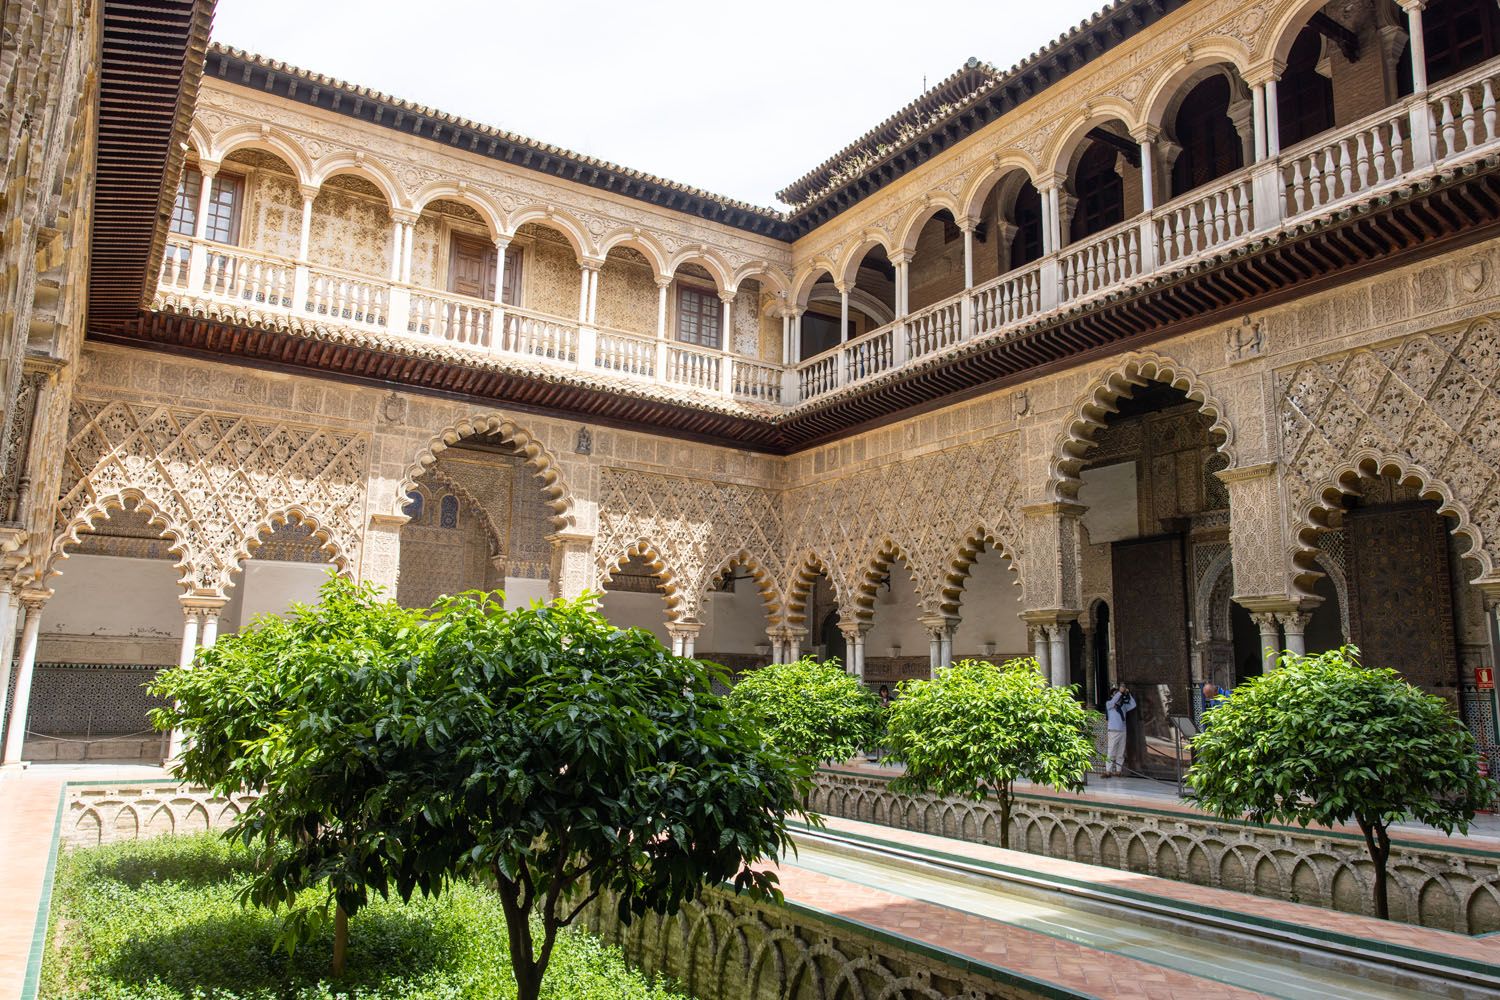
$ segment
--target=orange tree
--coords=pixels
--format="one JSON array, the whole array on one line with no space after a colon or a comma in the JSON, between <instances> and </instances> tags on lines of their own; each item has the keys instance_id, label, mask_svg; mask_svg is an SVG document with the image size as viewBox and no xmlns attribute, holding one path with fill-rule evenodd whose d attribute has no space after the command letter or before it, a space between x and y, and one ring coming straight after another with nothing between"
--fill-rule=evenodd
<instances>
[{"instance_id":1,"label":"orange tree","mask_svg":"<svg viewBox=\"0 0 1500 1000\"><path fill-rule=\"evenodd\" d=\"M1284 655L1278 669L1240 684L1228 699L1206 713L1204 730L1193 741L1194 764L1186 777L1199 805L1226 817L1248 816L1252 821L1328 825L1355 822L1362 831L1373 867L1373 907L1377 916L1388 919L1387 876L1391 824L1409 817L1447 832L1465 832L1476 811L1494 800L1495 783L1479 774L1475 742L1445 701L1418 690L1393 670L1363 668L1357 647L1349 646L1311 656Z\"/></svg>"}]
</instances>

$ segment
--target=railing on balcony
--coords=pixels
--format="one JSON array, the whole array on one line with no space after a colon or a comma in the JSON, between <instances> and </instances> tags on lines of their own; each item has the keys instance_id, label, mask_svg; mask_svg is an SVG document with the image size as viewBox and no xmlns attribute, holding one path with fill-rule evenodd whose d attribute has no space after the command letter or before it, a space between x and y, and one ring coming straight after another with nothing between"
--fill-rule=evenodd
<instances>
[{"instance_id":1,"label":"railing on balcony","mask_svg":"<svg viewBox=\"0 0 1500 1000\"><path fill-rule=\"evenodd\" d=\"M655 377L657 361L658 342L654 337L602 329L597 332L595 359L595 367L649 379Z\"/></svg>"},{"instance_id":2,"label":"railing on balcony","mask_svg":"<svg viewBox=\"0 0 1500 1000\"><path fill-rule=\"evenodd\" d=\"M733 358L733 391L735 396L769 403L778 403L782 401L783 389L783 367L739 358Z\"/></svg>"},{"instance_id":3,"label":"railing on balcony","mask_svg":"<svg viewBox=\"0 0 1500 1000\"><path fill-rule=\"evenodd\" d=\"M513 307L507 306L505 310L502 349L507 352L551 360L568 365L576 364L578 357L579 330L577 323Z\"/></svg>"},{"instance_id":4,"label":"railing on balcony","mask_svg":"<svg viewBox=\"0 0 1500 1000\"><path fill-rule=\"evenodd\" d=\"M1008 337L1056 308L1078 304L1169 268L1175 270L1287 226L1500 148L1500 60L1495 60L1346 126L1335 128L1018 269L933 304L796 365L783 367L642 334L582 326L575 320L299 262L273 255L173 234L167 238L158 280L161 291L341 324L399 331L403 336L438 341L490 355L510 355L559 367L594 370L758 402L795 405L894 371L912 361L955 349L967 341Z\"/></svg>"},{"instance_id":5,"label":"railing on balcony","mask_svg":"<svg viewBox=\"0 0 1500 1000\"><path fill-rule=\"evenodd\" d=\"M410 295L407 332L419 336L472 347L490 347L494 316L495 303L456 294L413 290Z\"/></svg>"},{"instance_id":6,"label":"railing on balcony","mask_svg":"<svg viewBox=\"0 0 1500 1000\"><path fill-rule=\"evenodd\" d=\"M672 383L709 391L719 391L721 387L723 356L720 352L673 343L667 347L666 381Z\"/></svg>"}]
</instances>

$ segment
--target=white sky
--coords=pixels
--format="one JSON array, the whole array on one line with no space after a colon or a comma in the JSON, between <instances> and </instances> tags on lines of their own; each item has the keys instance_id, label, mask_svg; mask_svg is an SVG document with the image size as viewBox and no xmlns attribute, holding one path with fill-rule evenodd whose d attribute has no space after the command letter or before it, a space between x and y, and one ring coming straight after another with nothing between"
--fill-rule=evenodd
<instances>
[{"instance_id":1,"label":"white sky","mask_svg":"<svg viewBox=\"0 0 1500 1000\"><path fill-rule=\"evenodd\" d=\"M215 40L593 156L760 205L776 205L774 194L917 96L973 56L1006 70L1098 10L1105 0L838 0L761 0L755 3L685 3L668 0L360 0L219 0L213 34Z\"/></svg>"}]
</instances>

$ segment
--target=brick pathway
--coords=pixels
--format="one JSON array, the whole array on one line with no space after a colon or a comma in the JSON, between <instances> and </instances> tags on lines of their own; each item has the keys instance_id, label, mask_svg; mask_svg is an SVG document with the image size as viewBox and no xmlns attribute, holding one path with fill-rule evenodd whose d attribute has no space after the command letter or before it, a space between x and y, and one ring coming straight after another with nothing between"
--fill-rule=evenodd
<instances>
[{"instance_id":1,"label":"brick pathway","mask_svg":"<svg viewBox=\"0 0 1500 1000\"><path fill-rule=\"evenodd\" d=\"M1334 932L1367 942L1402 946L1500 966L1500 935L1474 938L1450 932L1257 896L1023 852L1012 851L880 825L830 817L825 819L829 832L844 832L971 860L1153 896L1166 901L1213 908L1230 914L1268 919Z\"/></svg>"},{"instance_id":2,"label":"brick pathway","mask_svg":"<svg viewBox=\"0 0 1500 1000\"><path fill-rule=\"evenodd\" d=\"M888 893L789 865L778 868L786 899L996 967L1101 998L1143 998L1147 1000L1251 1000L1265 995L1103 951L978 916Z\"/></svg>"}]
</instances>

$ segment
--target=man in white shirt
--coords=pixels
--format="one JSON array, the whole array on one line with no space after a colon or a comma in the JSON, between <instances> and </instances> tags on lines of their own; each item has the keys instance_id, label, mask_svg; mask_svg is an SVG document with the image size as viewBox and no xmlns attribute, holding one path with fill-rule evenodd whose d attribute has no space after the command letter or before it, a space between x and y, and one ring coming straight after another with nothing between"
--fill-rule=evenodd
<instances>
[{"instance_id":1,"label":"man in white shirt","mask_svg":"<svg viewBox=\"0 0 1500 1000\"><path fill-rule=\"evenodd\" d=\"M1103 777L1122 776L1127 739L1127 728L1126 715L1136 708L1136 700L1122 681L1118 686L1106 705L1108 721L1107 742L1107 753Z\"/></svg>"}]
</instances>

